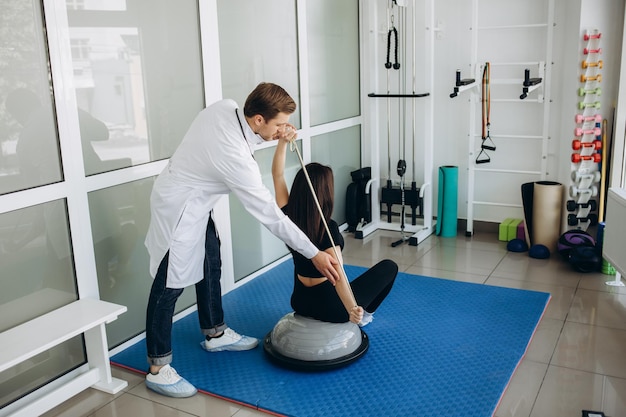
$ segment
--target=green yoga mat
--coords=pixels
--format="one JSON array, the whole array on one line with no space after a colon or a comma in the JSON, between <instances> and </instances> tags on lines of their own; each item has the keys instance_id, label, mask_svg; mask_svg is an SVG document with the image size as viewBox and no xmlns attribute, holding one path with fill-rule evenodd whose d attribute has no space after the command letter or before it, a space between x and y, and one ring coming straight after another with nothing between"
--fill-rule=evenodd
<instances>
[{"instance_id":1,"label":"green yoga mat","mask_svg":"<svg viewBox=\"0 0 626 417\"><path fill-rule=\"evenodd\" d=\"M457 206L458 194L458 166L440 166L439 172L438 210L436 228L436 235L444 237L455 237L457 234L457 221L458 211Z\"/></svg>"}]
</instances>

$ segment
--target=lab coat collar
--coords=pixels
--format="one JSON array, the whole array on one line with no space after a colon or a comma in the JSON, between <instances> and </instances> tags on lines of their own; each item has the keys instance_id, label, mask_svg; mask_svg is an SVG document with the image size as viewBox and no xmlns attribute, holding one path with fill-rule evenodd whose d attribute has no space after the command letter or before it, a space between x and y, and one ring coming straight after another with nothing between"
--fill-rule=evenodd
<instances>
[{"instance_id":1,"label":"lab coat collar","mask_svg":"<svg viewBox=\"0 0 626 417\"><path fill-rule=\"evenodd\" d=\"M246 140L250 146L258 145L264 142L263 138L259 134L255 134L247 122L245 116L240 113L238 108L236 109L236 113L243 130L244 135Z\"/></svg>"}]
</instances>

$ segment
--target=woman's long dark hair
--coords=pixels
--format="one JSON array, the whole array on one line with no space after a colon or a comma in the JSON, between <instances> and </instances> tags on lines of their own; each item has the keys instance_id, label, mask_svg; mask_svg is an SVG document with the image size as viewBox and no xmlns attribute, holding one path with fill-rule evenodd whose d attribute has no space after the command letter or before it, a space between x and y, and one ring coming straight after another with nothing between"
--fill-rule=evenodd
<instances>
[{"instance_id":1,"label":"woman's long dark hair","mask_svg":"<svg viewBox=\"0 0 626 417\"><path fill-rule=\"evenodd\" d=\"M320 245L325 232L324 225L304 173L301 168L295 178L290 191L286 213L291 220L309 237L314 244ZM333 211L334 197L334 182L332 168L315 162L305 165L326 221L330 220Z\"/></svg>"}]
</instances>

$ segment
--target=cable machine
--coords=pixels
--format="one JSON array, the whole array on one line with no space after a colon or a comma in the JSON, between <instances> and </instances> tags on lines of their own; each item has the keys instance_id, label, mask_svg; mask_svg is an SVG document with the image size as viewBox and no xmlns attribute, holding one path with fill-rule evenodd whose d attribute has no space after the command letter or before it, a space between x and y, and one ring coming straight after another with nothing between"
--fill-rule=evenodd
<instances>
[{"instance_id":1,"label":"cable machine","mask_svg":"<svg viewBox=\"0 0 626 417\"><path fill-rule=\"evenodd\" d=\"M373 216L373 221L365 226L356 230L355 237L362 238L377 229L398 230L401 237L390 245L395 247L407 242L414 247L433 232L432 215L432 99L429 92L417 92L417 53L424 53L426 87L431 90L433 85L433 21L433 0L424 1L424 12L419 14L426 17L426 48L417 48L416 6L417 0L412 0L410 7L407 1L397 0L390 0L387 6L386 60L383 66L376 62L375 76L384 68L386 79L386 93L381 94L373 93L367 95L371 98L381 98L372 106L374 114L381 114L378 103L385 104L386 116L387 176L385 184L380 189L380 214L386 215L386 222ZM426 109L423 114L425 121L423 132L424 136L424 148L420 153L424 158L423 165L423 183L417 187L417 161L415 148L417 129L417 116L416 101L426 97ZM407 92L408 65L403 61L407 56L407 13L411 14L411 92ZM398 126L397 135L398 160L394 167L397 178L392 178L392 119L397 119ZM410 145L411 180L409 186L407 178L407 125L411 122ZM392 77L397 78L397 92L392 92ZM411 208L411 225L406 224L407 210ZM394 215L398 215L400 219L399 224L392 221ZM378 137L372 137L372 141L377 145L381 142ZM379 180L372 178L372 185ZM374 149L373 155L380 154Z\"/></svg>"}]
</instances>

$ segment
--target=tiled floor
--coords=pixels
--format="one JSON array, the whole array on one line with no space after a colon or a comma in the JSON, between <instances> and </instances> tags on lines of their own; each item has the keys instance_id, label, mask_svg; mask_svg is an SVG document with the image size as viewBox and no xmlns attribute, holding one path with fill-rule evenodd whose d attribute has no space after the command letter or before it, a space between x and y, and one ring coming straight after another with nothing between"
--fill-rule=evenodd
<instances>
[{"instance_id":1,"label":"tiled floor","mask_svg":"<svg viewBox=\"0 0 626 417\"><path fill-rule=\"evenodd\" d=\"M495 234L477 232L474 237L440 238L431 236L417 247L405 245L393 248L389 245L399 237L399 232L378 231L361 241L347 235L344 256L346 264L369 266L384 258L394 259L400 266L400 270L408 273L501 286L537 290L552 293L552 299L527 353L513 377L496 413L496 417L580 417L582 410L602 411L608 417L626 417L626 288L604 285L615 278L597 273L585 274L576 272L556 255L547 260L531 259L524 253L508 253L504 243L498 242ZM95 390L88 390L46 414L46 416L87 416L102 417L125 416L183 416L246 417L267 415L242 406L200 394L188 399L170 399L147 391L141 376L114 368L114 376L128 380L129 388L114 397Z\"/></svg>"}]
</instances>

